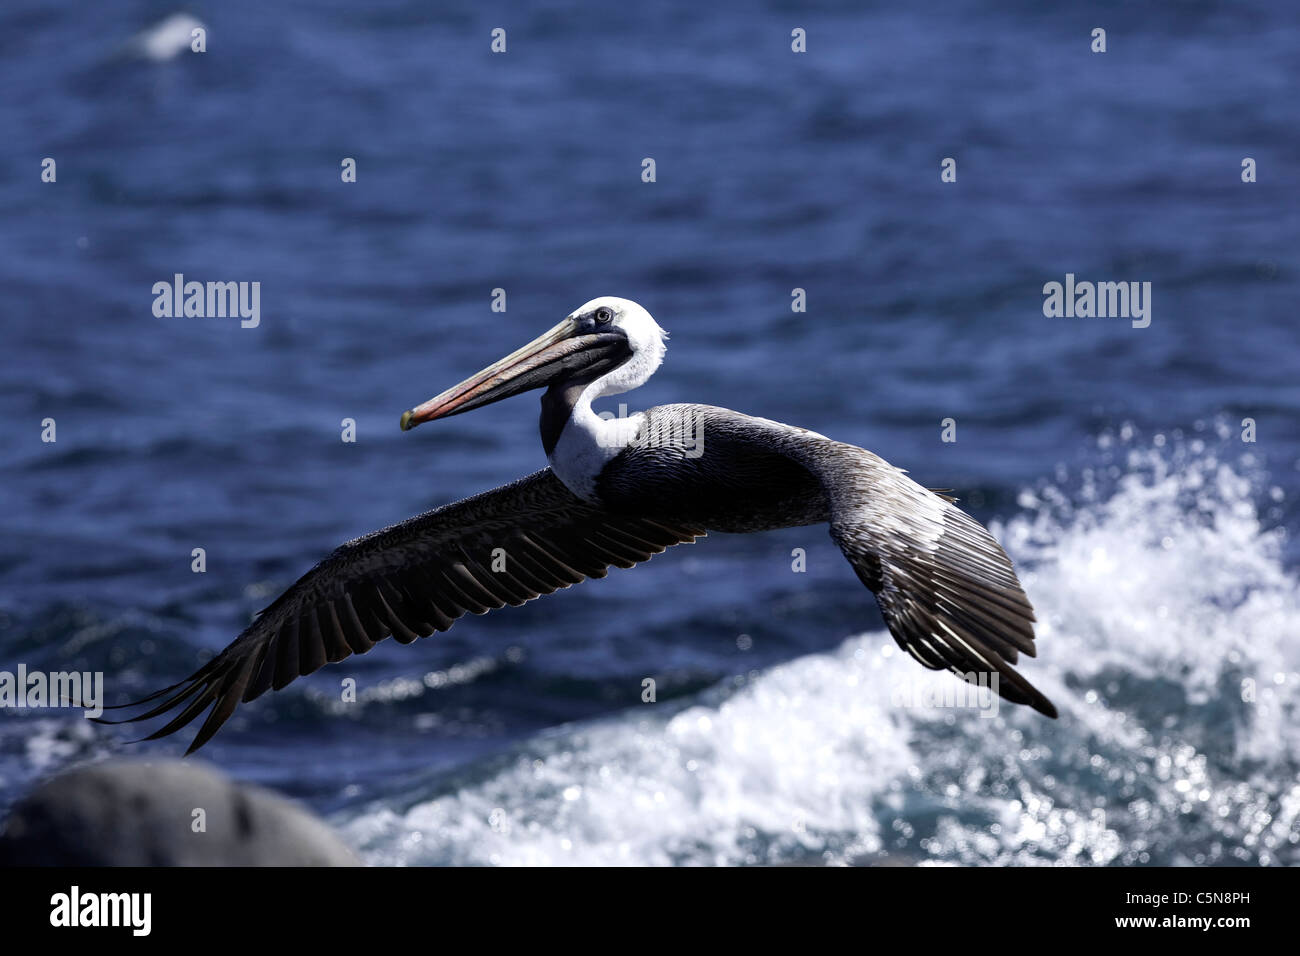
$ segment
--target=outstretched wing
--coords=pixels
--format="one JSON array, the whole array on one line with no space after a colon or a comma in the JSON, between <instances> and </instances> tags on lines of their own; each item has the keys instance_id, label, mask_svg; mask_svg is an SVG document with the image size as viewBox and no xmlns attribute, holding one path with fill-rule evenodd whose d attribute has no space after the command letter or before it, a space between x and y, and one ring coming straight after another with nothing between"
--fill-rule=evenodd
<instances>
[{"instance_id":1,"label":"outstretched wing","mask_svg":"<svg viewBox=\"0 0 1300 956\"><path fill-rule=\"evenodd\" d=\"M230 645L184 681L125 707L135 707L164 697L158 705L130 720L144 720L181 708L169 723L146 739L168 735L187 725L208 707L212 708L187 752L195 751L211 738L237 706L336 661L365 652L390 634L403 644L448 628L461 616L521 603L590 578L604 577L610 565L628 568L675 544L688 543L705 533L701 528L612 514L573 495L548 468L511 484L431 511L342 545L281 595Z\"/></svg>"},{"instance_id":2,"label":"outstretched wing","mask_svg":"<svg viewBox=\"0 0 1300 956\"><path fill-rule=\"evenodd\" d=\"M831 535L864 583L874 593L887 626L898 644L927 668L949 670L966 679L995 681L1000 696L1055 718L1055 706L1012 667L1021 652L1035 657L1034 614L1005 552L981 524L960 510L943 490L927 490L875 454L804 429L711 406L681 404L649 409L643 431L658 443L643 451L631 479L643 507L671 501L664 514L686 515L717 530L759 530L829 521ZM615 475L601 490L629 498ZM694 436L691 448L672 436Z\"/></svg>"},{"instance_id":3,"label":"outstretched wing","mask_svg":"<svg viewBox=\"0 0 1300 956\"><path fill-rule=\"evenodd\" d=\"M875 454L804 429L711 406L683 404L651 408L643 432L669 439L643 452L632 488L654 487L654 493L640 495L644 507L672 498L668 514L687 515L718 530L757 530L829 521L831 536L876 598L887 626L898 644L929 669L947 669L967 679L994 681L1001 696L1055 718L1056 708L1012 667L1021 652L1035 657L1034 613L1004 550L980 524L959 509L944 492L927 490ZM694 436L693 455L671 436ZM616 474L601 493L620 491Z\"/></svg>"},{"instance_id":4,"label":"outstretched wing","mask_svg":"<svg viewBox=\"0 0 1300 956\"><path fill-rule=\"evenodd\" d=\"M1056 718L1056 708L1012 667L1021 652L1035 657L1034 614L1005 552L984 527L958 508L944 490L927 490L872 452L781 423L705 406L668 406L654 411L680 419L704 435L703 446L707 456L711 435L722 435L732 448L739 442L798 463L815 479L823 497L822 514L828 516L831 535L865 585L874 593L886 624L898 644L927 668L949 670L967 679L996 676L999 695ZM794 517L799 509L785 509L780 516L806 522L807 515Z\"/></svg>"},{"instance_id":5,"label":"outstretched wing","mask_svg":"<svg viewBox=\"0 0 1300 956\"><path fill-rule=\"evenodd\" d=\"M1021 652L1036 657L1033 610L1003 549L982 525L956 507L952 499L914 483L905 473L864 449L829 441L805 446L804 464L821 477L831 505L830 533L864 584L875 593L881 612L896 642L927 668L949 670L967 679L996 675L999 695L1013 702L1027 705L1052 718L1058 714L1051 702L1012 667Z\"/></svg>"}]
</instances>

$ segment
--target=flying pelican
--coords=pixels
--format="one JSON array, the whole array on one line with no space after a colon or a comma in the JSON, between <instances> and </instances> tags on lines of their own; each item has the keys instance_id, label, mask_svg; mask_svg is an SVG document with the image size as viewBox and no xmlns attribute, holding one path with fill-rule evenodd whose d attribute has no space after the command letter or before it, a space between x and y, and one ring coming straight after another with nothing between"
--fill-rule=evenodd
<instances>
[{"instance_id":1,"label":"flying pelican","mask_svg":"<svg viewBox=\"0 0 1300 956\"><path fill-rule=\"evenodd\" d=\"M663 360L665 333L646 310L631 300L604 296L588 302L536 340L401 416L403 431L542 387L540 432L550 466L505 486L444 506L341 545L260 613L238 638L188 678L126 707L164 700L130 722L183 708L149 740L174 733L212 705L188 752L204 745L238 706L392 636L404 645L448 628L467 612L482 614L605 575L611 565L626 568L710 531L743 533L824 523L860 579L873 593L895 642L929 669L947 669L969 680L984 674L1003 697L1056 718L1052 703L1013 669L1020 651L1034 657L1033 612L1006 554L985 528L954 505L954 499L922 487L872 452L801 428L706 405L672 404L615 419L593 412L593 400L637 388L648 380Z\"/></svg>"}]
</instances>

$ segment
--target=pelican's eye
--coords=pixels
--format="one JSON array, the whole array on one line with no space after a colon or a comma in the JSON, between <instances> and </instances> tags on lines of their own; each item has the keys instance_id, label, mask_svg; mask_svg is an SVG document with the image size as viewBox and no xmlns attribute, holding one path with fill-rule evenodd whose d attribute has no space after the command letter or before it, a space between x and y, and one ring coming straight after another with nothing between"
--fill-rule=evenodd
<instances>
[{"instance_id":1,"label":"pelican's eye","mask_svg":"<svg viewBox=\"0 0 1300 956\"><path fill-rule=\"evenodd\" d=\"M600 307L594 311L593 316L596 321L603 324L612 321L614 313L609 307Z\"/></svg>"}]
</instances>

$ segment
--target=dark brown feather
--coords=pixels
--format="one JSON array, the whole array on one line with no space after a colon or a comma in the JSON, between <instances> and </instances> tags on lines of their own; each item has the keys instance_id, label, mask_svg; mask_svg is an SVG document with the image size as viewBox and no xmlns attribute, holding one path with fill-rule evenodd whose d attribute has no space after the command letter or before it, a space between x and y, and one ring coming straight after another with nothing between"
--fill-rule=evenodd
<instances>
[{"instance_id":1,"label":"dark brown feather","mask_svg":"<svg viewBox=\"0 0 1300 956\"><path fill-rule=\"evenodd\" d=\"M212 706L189 751L206 744L242 701L251 701L269 689L279 690L296 678L357 653L363 653L390 634L404 644L449 628L459 616L522 603L590 577L603 577L611 563L628 568L671 546L692 541L704 532L614 514L576 497L547 468L515 483L438 509L341 546L264 610L232 644L184 681L125 707L134 707L165 698L153 708L124 722L148 719L182 708L166 725L145 739L156 739L179 730ZM505 570L491 571L495 548L505 549Z\"/></svg>"}]
</instances>

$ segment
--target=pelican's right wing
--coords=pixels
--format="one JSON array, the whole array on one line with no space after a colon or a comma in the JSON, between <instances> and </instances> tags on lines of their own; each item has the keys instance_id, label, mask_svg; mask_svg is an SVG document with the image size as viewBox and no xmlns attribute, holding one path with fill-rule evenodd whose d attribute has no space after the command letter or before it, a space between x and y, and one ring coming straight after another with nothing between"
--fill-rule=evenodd
<instances>
[{"instance_id":1,"label":"pelican's right wing","mask_svg":"<svg viewBox=\"0 0 1300 956\"><path fill-rule=\"evenodd\" d=\"M1057 717L1056 707L1012 667L1021 652L1036 657L1033 609L1004 550L986 529L954 504L954 499L916 484L902 471L867 450L837 442L805 440L798 458L821 479L831 506L831 534L864 584L874 592L886 623L897 643L928 669L947 669L966 679L997 676L997 693L1014 703L1027 704L1048 717Z\"/></svg>"},{"instance_id":2,"label":"pelican's right wing","mask_svg":"<svg viewBox=\"0 0 1300 956\"><path fill-rule=\"evenodd\" d=\"M202 746L231 715L237 705L350 655L363 653L391 634L402 644L449 628L458 617L524 602L590 578L604 577L610 565L628 568L675 544L691 542L705 530L641 518L614 515L573 495L548 468L513 483L440 508L342 545L268 606L234 642L185 680L126 707L166 699L131 721L147 719L184 707L170 722L147 739L173 734L213 705L188 752Z\"/></svg>"},{"instance_id":3,"label":"pelican's right wing","mask_svg":"<svg viewBox=\"0 0 1300 956\"><path fill-rule=\"evenodd\" d=\"M1005 551L985 528L955 505L944 492L926 489L872 452L785 424L717 409L687 410L689 414L704 415L706 433L711 424L733 436L742 434L764 451L777 452L802 465L821 485L828 506L831 535L863 582L875 595L883 617L895 641L926 668L947 669L966 679L996 678L999 695L1013 702L1025 704L1050 717L1058 716L1054 705L1013 668L1021 652L1035 657L1034 613Z\"/></svg>"}]
</instances>

